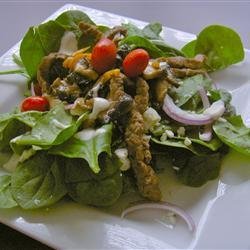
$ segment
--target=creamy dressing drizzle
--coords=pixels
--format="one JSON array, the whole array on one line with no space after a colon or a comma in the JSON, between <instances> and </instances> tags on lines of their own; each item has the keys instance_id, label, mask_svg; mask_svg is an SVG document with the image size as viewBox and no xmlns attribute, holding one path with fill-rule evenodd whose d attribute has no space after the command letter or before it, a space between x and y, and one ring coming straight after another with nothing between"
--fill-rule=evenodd
<instances>
[{"instance_id":1,"label":"creamy dressing drizzle","mask_svg":"<svg viewBox=\"0 0 250 250\"><path fill-rule=\"evenodd\" d=\"M81 131L76 134L75 135L74 137L81 140L85 141L90 140L99 135L103 133L105 133L105 129L101 128L100 128L96 130L91 128L86 128L88 129L85 129Z\"/></svg>"},{"instance_id":2,"label":"creamy dressing drizzle","mask_svg":"<svg viewBox=\"0 0 250 250\"><path fill-rule=\"evenodd\" d=\"M107 100L103 98L97 97L93 98L94 100L94 102L92 112L89 116L89 119L93 119L92 120L96 119L99 113L108 109L110 105L110 102Z\"/></svg>"}]
</instances>

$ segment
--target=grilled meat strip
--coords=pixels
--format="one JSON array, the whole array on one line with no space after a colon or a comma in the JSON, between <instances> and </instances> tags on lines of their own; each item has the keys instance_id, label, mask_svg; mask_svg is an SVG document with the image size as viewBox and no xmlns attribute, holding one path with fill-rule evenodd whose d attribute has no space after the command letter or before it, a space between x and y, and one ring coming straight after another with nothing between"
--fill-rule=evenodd
<instances>
[{"instance_id":1,"label":"grilled meat strip","mask_svg":"<svg viewBox=\"0 0 250 250\"><path fill-rule=\"evenodd\" d=\"M134 99L134 104L128 123L125 134L126 142L128 147L129 155L132 165L134 171L137 179L137 183L140 193L145 197L151 200L155 201L159 201L161 198L161 192L159 186L159 182L157 177L154 171L149 164L151 160L151 154L149 148L149 143L148 139L145 134L144 122L142 114L144 113L148 106L149 95L148 94L148 85L146 81L141 78L138 78L137 83L137 88L136 95Z\"/></svg>"}]
</instances>

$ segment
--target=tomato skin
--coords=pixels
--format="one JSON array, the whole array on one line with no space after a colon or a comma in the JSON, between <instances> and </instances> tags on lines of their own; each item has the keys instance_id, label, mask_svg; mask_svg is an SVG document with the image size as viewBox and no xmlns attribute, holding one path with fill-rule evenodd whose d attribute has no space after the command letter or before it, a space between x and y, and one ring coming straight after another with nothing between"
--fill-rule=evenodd
<instances>
[{"instance_id":1,"label":"tomato skin","mask_svg":"<svg viewBox=\"0 0 250 250\"><path fill-rule=\"evenodd\" d=\"M147 67L149 60L149 54L143 49L136 49L132 51L125 57L125 58L123 62L123 69L125 74L129 77L135 77L143 73L144 69Z\"/></svg>"},{"instance_id":2,"label":"tomato skin","mask_svg":"<svg viewBox=\"0 0 250 250\"><path fill-rule=\"evenodd\" d=\"M91 62L94 69L100 74L111 69L115 66L116 58L117 48L114 42L107 38L102 38L94 47L92 51L91 58Z\"/></svg>"},{"instance_id":3,"label":"tomato skin","mask_svg":"<svg viewBox=\"0 0 250 250\"><path fill-rule=\"evenodd\" d=\"M41 112L45 111L49 109L49 104L48 100L44 97L40 96L31 96L29 97L24 99L21 104L21 111L23 112L32 110L41 111Z\"/></svg>"}]
</instances>

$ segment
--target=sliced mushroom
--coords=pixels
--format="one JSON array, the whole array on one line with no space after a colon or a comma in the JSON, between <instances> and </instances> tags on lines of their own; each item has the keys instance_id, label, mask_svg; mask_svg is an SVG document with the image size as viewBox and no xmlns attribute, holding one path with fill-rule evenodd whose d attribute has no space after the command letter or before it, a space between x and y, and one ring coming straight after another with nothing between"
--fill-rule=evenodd
<instances>
[{"instance_id":1,"label":"sliced mushroom","mask_svg":"<svg viewBox=\"0 0 250 250\"><path fill-rule=\"evenodd\" d=\"M69 72L68 69L64 68L63 66L63 62L67 57L66 55L58 53L52 53L43 58L41 64L40 64L38 69L37 78L38 82L42 89L42 93L49 93L49 89L51 84L58 78L62 79L67 76L68 72Z\"/></svg>"},{"instance_id":2,"label":"sliced mushroom","mask_svg":"<svg viewBox=\"0 0 250 250\"><path fill-rule=\"evenodd\" d=\"M61 100L63 101L67 101L68 103L72 103L81 95L81 91L78 85L74 83L72 84L69 83L65 80L63 80L59 78L57 78L50 87L50 94L53 96L57 97Z\"/></svg>"},{"instance_id":3,"label":"sliced mushroom","mask_svg":"<svg viewBox=\"0 0 250 250\"><path fill-rule=\"evenodd\" d=\"M121 26L116 26L106 32L105 35L105 37L109 38L109 39L114 41L116 44L125 37L126 37L127 33L127 29Z\"/></svg>"},{"instance_id":4,"label":"sliced mushroom","mask_svg":"<svg viewBox=\"0 0 250 250\"><path fill-rule=\"evenodd\" d=\"M161 77L166 73L166 62L162 67L155 59L151 59L148 64L146 68L143 73L143 77L145 80L149 80Z\"/></svg>"},{"instance_id":5,"label":"sliced mushroom","mask_svg":"<svg viewBox=\"0 0 250 250\"><path fill-rule=\"evenodd\" d=\"M98 74L97 73L92 67L89 60L86 58L81 58L76 64L73 70L73 71L78 73L86 78L94 81L95 80L98 78Z\"/></svg>"}]
</instances>

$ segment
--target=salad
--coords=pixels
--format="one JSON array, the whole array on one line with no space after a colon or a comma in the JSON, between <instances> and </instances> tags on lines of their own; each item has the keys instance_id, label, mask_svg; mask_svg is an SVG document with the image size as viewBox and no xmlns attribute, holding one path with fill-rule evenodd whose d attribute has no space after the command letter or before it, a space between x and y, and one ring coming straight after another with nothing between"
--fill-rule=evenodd
<instances>
[{"instance_id":1,"label":"salad","mask_svg":"<svg viewBox=\"0 0 250 250\"><path fill-rule=\"evenodd\" d=\"M219 176L222 159L230 147L241 153L250 155L250 132L231 104L231 94L226 90L218 89L208 73L223 69L244 59L244 50L239 35L228 27L217 25L208 26L199 33L196 39L188 43L180 50L166 44L161 36L162 27L160 23L150 23L142 29L130 23L124 23L119 26L109 27L96 24L83 12L76 10L71 10L63 13L55 19L29 29L21 42L19 55L14 54L13 59L19 67L15 70L0 72L0 74L23 74L27 79L27 89L26 96L17 108L11 112L0 115L0 146L2 167L9 173L0 177L0 208L10 208L18 206L24 209L35 209L52 205L64 197L68 197L78 203L100 207L113 205L124 195L131 192L136 193L139 200L145 201L124 211L123 215L133 210L151 207L171 210L185 218L192 230L190 220L180 208L162 201L162 192L160 188L158 174L169 168L183 184L194 187L198 187Z\"/></svg>"}]
</instances>

